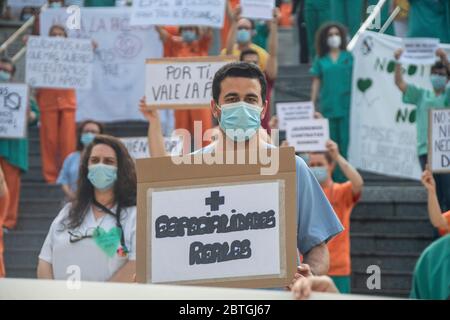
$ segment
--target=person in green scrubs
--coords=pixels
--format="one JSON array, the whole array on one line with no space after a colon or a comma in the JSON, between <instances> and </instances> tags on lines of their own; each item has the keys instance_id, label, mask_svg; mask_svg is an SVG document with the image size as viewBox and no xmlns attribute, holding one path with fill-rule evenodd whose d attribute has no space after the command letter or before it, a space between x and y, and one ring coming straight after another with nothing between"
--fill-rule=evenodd
<instances>
[{"instance_id":1,"label":"person in green scrubs","mask_svg":"<svg viewBox=\"0 0 450 320\"><path fill-rule=\"evenodd\" d=\"M447 85L450 78L450 65L445 51L441 49L437 49L436 54L441 60L431 67L431 71L430 80L434 90L427 90L405 82L403 78L401 65L397 63L395 71L395 83L399 89L403 94L403 102L415 105L416 107L417 148L420 163L423 171L428 161L428 113L430 109L435 109L450 108L450 87ZM436 189L440 206L443 211L450 211L450 174L436 174L434 177L436 181ZM398 61L402 55L403 49L398 49L393 56Z\"/></svg>"},{"instance_id":2,"label":"person in green scrubs","mask_svg":"<svg viewBox=\"0 0 450 320\"><path fill-rule=\"evenodd\" d=\"M422 299L445 300L450 299L450 235L448 235L439 239L426 248L420 257L416 265L413 275L413 281L410 294L410 298L415 299Z\"/></svg>"},{"instance_id":3,"label":"person in green scrubs","mask_svg":"<svg viewBox=\"0 0 450 320\"><path fill-rule=\"evenodd\" d=\"M361 26L363 19L363 9L364 1L358 0L359 1L349 0L329 0L330 4L331 20L339 23L346 26L350 37L353 37Z\"/></svg>"},{"instance_id":4,"label":"person in green scrubs","mask_svg":"<svg viewBox=\"0 0 450 320\"><path fill-rule=\"evenodd\" d=\"M450 0L409 0L410 4L408 32L407 37L422 37L439 38L442 43L450 43Z\"/></svg>"},{"instance_id":5,"label":"person in green scrubs","mask_svg":"<svg viewBox=\"0 0 450 320\"><path fill-rule=\"evenodd\" d=\"M116 0L84 0L84 6L87 7L114 7L116 4Z\"/></svg>"},{"instance_id":6,"label":"person in green scrubs","mask_svg":"<svg viewBox=\"0 0 450 320\"><path fill-rule=\"evenodd\" d=\"M316 53L314 43L317 30L325 23L330 21L331 18L330 13L330 0L305 0L304 14L306 25L307 32L308 46L310 58L314 58Z\"/></svg>"},{"instance_id":7,"label":"person in green scrubs","mask_svg":"<svg viewBox=\"0 0 450 320\"><path fill-rule=\"evenodd\" d=\"M315 106L316 110L329 120L329 124L330 138L340 146L342 157L347 158L349 139L350 106L353 62L353 57L351 53L346 50L347 42L347 37L345 27L340 24L332 23L323 26L317 33L316 42L317 55L310 70L313 77L311 93L311 99ZM333 179L337 182L343 182L347 180L340 170L334 170Z\"/></svg>"}]
</instances>

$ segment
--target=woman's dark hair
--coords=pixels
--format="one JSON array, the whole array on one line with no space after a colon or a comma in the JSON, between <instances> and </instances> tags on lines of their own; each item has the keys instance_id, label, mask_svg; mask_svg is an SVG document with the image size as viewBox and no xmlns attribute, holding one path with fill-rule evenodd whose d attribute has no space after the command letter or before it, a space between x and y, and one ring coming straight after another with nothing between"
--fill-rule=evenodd
<instances>
[{"instance_id":1,"label":"woman's dark hair","mask_svg":"<svg viewBox=\"0 0 450 320\"><path fill-rule=\"evenodd\" d=\"M0 57L0 62L3 63L11 65L12 69L12 73L11 76L14 76L16 71L16 68L15 64L12 60L12 59L6 57L2 57L1 59Z\"/></svg>"},{"instance_id":2,"label":"woman's dark hair","mask_svg":"<svg viewBox=\"0 0 450 320\"><path fill-rule=\"evenodd\" d=\"M315 44L317 55L320 57L322 57L329 53L330 49L327 42L329 30L334 27L338 29L341 37L341 44L339 48L342 50L346 50L347 44L347 32L345 27L341 24L332 22L334 23L328 23L324 25L317 31L316 35Z\"/></svg>"},{"instance_id":3,"label":"woman's dark hair","mask_svg":"<svg viewBox=\"0 0 450 320\"><path fill-rule=\"evenodd\" d=\"M68 37L67 31L64 26L60 25L56 25L58 24L51 26L50 30L49 31L49 35L51 35L52 31L55 29L59 29L63 31L66 38Z\"/></svg>"},{"instance_id":4,"label":"woman's dark hair","mask_svg":"<svg viewBox=\"0 0 450 320\"><path fill-rule=\"evenodd\" d=\"M255 50L251 48L246 49L242 50L240 54L240 59L238 60L243 61L244 57L247 55L258 55L259 58L258 52Z\"/></svg>"},{"instance_id":5,"label":"woman's dark hair","mask_svg":"<svg viewBox=\"0 0 450 320\"><path fill-rule=\"evenodd\" d=\"M88 164L92 150L96 145L103 144L110 146L115 152L117 159L117 180L114 186L114 196L116 204L121 208L136 206L136 191L137 185L136 178L135 165L126 148L120 140L114 137L107 135L97 135L92 143L88 145L82 154L79 171L79 176L77 184L77 190L76 197L69 212L68 221L65 227L69 229L75 229L81 225L88 210L94 199L94 188L88 179Z\"/></svg>"},{"instance_id":6,"label":"woman's dark hair","mask_svg":"<svg viewBox=\"0 0 450 320\"><path fill-rule=\"evenodd\" d=\"M78 125L77 130L77 150L80 151L84 149L84 146L81 141L81 138L84 127L88 124L95 124L99 129L99 134L103 134L104 132L104 125L101 123L94 120L85 120Z\"/></svg>"},{"instance_id":7,"label":"woman's dark hair","mask_svg":"<svg viewBox=\"0 0 450 320\"><path fill-rule=\"evenodd\" d=\"M212 93L214 101L218 103L219 98L221 91L221 83L225 78L232 77L240 77L252 79L258 79L261 86L261 98L264 103L266 99L267 82L263 73L259 67L253 64L244 62L232 62L221 67L216 73L213 80L212 89Z\"/></svg>"},{"instance_id":8,"label":"woman's dark hair","mask_svg":"<svg viewBox=\"0 0 450 320\"><path fill-rule=\"evenodd\" d=\"M436 70L439 70L444 69L446 71L447 77L448 78L450 78L450 68L449 68L440 61L437 61L433 66L432 64L431 70L432 72Z\"/></svg>"}]
</instances>

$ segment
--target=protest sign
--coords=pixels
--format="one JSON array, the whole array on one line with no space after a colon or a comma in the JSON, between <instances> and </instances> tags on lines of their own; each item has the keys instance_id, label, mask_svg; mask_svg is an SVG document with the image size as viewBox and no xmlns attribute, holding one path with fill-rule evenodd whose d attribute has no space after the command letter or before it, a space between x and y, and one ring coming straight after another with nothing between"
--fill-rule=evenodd
<instances>
[{"instance_id":1,"label":"protest sign","mask_svg":"<svg viewBox=\"0 0 450 320\"><path fill-rule=\"evenodd\" d=\"M326 151L326 143L329 139L329 126L328 119L311 119L313 120L291 121L287 122L286 133L286 138L290 146L294 146L296 152L309 152Z\"/></svg>"},{"instance_id":2,"label":"protest sign","mask_svg":"<svg viewBox=\"0 0 450 320\"><path fill-rule=\"evenodd\" d=\"M428 156L428 162L433 173L450 173L450 109L433 109L429 111L429 140L428 145L429 149Z\"/></svg>"},{"instance_id":3,"label":"protest sign","mask_svg":"<svg viewBox=\"0 0 450 320\"><path fill-rule=\"evenodd\" d=\"M82 39L72 39L57 37L44 37L30 36L27 42L26 61L26 82L32 87L68 88L85 89L89 89L92 85L93 47L91 41Z\"/></svg>"},{"instance_id":4,"label":"protest sign","mask_svg":"<svg viewBox=\"0 0 450 320\"><path fill-rule=\"evenodd\" d=\"M275 4L275 0L241 0L242 12L242 16L247 18L254 19L271 20L273 17L273 11Z\"/></svg>"},{"instance_id":5,"label":"protest sign","mask_svg":"<svg viewBox=\"0 0 450 320\"><path fill-rule=\"evenodd\" d=\"M226 0L137 0L133 2L133 9L131 21L131 25L192 25L213 27L218 28L222 28L224 23L225 4Z\"/></svg>"},{"instance_id":6,"label":"protest sign","mask_svg":"<svg viewBox=\"0 0 450 320\"><path fill-rule=\"evenodd\" d=\"M403 38L403 47L404 51L401 56L400 61L403 64L431 65L435 63L436 59L436 51L439 46L439 39L429 38Z\"/></svg>"},{"instance_id":7,"label":"protest sign","mask_svg":"<svg viewBox=\"0 0 450 320\"><path fill-rule=\"evenodd\" d=\"M276 114L278 118L279 130L286 130L286 123L290 121L295 121L313 119L314 117L314 105L311 100L307 102L280 102L276 104Z\"/></svg>"},{"instance_id":8,"label":"protest sign","mask_svg":"<svg viewBox=\"0 0 450 320\"><path fill-rule=\"evenodd\" d=\"M24 84L2 83L0 86L0 138L22 138L26 137L27 119L28 97L28 86Z\"/></svg>"},{"instance_id":9,"label":"protest sign","mask_svg":"<svg viewBox=\"0 0 450 320\"><path fill-rule=\"evenodd\" d=\"M402 39L378 33L367 31L360 36L352 52L354 58L352 84L350 137L350 141L348 154L350 163L359 169L370 172L396 177L420 180L422 173L418 159L417 149L416 106L409 104L405 104L402 100L402 93L394 84L394 74L396 62L393 56L393 52L402 45ZM430 79L430 66L409 64L402 66L405 81L421 88L432 90ZM450 51L450 45L440 45L449 55Z\"/></svg>"},{"instance_id":10,"label":"protest sign","mask_svg":"<svg viewBox=\"0 0 450 320\"><path fill-rule=\"evenodd\" d=\"M10 6L16 8L16 7L20 8L27 7L39 7L39 8L47 2L46 0L8 0L7 2L9 7Z\"/></svg>"},{"instance_id":11,"label":"protest sign","mask_svg":"<svg viewBox=\"0 0 450 320\"><path fill-rule=\"evenodd\" d=\"M170 58L160 59L151 59L147 60L146 69L146 103L149 108L154 109L176 108L178 109L209 108L212 95L212 82L216 71L229 62L235 61L235 57L225 56L219 56L217 57Z\"/></svg>"},{"instance_id":12,"label":"protest sign","mask_svg":"<svg viewBox=\"0 0 450 320\"><path fill-rule=\"evenodd\" d=\"M91 90L77 90L77 121L92 119L102 122L110 122L126 120L145 120L138 108L139 102L143 95L145 84L145 69L143 65L146 58L157 58L162 56L162 44L157 33L152 26L131 27L129 23L132 8L123 7L111 8L102 7L90 8L82 7L80 13L80 28L66 28L69 38L85 39L94 40L98 44L94 57L93 83ZM72 20L64 7L62 9L44 10L40 16L40 28L41 34L46 35L53 24L65 25Z\"/></svg>"},{"instance_id":13,"label":"protest sign","mask_svg":"<svg viewBox=\"0 0 450 320\"><path fill-rule=\"evenodd\" d=\"M128 137L126 138L121 138L121 140L124 144L128 151L130 155L133 159L139 159L151 157L151 155L148 143L148 137ZM181 142L182 140L178 137L164 137L165 150L166 150L168 154L173 155L177 155L181 154L181 150L182 146Z\"/></svg>"},{"instance_id":14,"label":"protest sign","mask_svg":"<svg viewBox=\"0 0 450 320\"><path fill-rule=\"evenodd\" d=\"M283 287L290 283L295 272L297 263L296 234L297 227L296 190L296 172L294 152L293 148L283 148L269 151L279 153L279 168L278 173L269 177L260 174L263 164L175 164L172 158L168 157L137 160L138 194L137 239L137 281L143 283L164 283L256 288L273 287ZM203 154L190 155L195 163L202 160Z\"/></svg>"}]
</instances>

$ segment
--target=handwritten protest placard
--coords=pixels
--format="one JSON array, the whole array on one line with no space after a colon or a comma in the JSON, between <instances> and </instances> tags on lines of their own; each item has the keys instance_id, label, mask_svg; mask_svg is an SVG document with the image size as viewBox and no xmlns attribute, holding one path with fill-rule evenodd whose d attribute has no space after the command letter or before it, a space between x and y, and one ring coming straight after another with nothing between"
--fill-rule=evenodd
<instances>
[{"instance_id":1,"label":"handwritten protest placard","mask_svg":"<svg viewBox=\"0 0 450 320\"><path fill-rule=\"evenodd\" d=\"M260 175L261 164L245 165L198 164L194 166L186 163L175 164L172 157L154 158L137 160L138 193L137 242L137 281L144 283L167 283L256 288L273 287L282 287L290 282L295 271L297 255L296 244L296 182L294 148L282 148L278 150L280 167L277 174L269 177ZM191 155L198 158L194 162L202 157L202 154Z\"/></svg>"},{"instance_id":2,"label":"handwritten protest placard","mask_svg":"<svg viewBox=\"0 0 450 320\"><path fill-rule=\"evenodd\" d=\"M182 109L185 108L202 108L209 107L212 96L212 81L216 71L224 65L232 61L236 61L234 57L225 57L205 57L183 58L149 59L146 66L146 103L148 107L153 109L174 108Z\"/></svg>"},{"instance_id":3,"label":"handwritten protest placard","mask_svg":"<svg viewBox=\"0 0 450 320\"><path fill-rule=\"evenodd\" d=\"M241 0L242 12L242 16L247 18L254 19L270 20L273 16L273 11L275 4L275 0Z\"/></svg>"},{"instance_id":4,"label":"handwritten protest placard","mask_svg":"<svg viewBox=\"0 0 450 320\"><path fill-rule=\"evenodd\" d=\"M441 173L450 173L450 109L433 109L429 111L429 152L428 163L430 164L432 172Z\"/></svg>"},{"instance_id":5,"label":"handwritten protest placard","mask_svg":"<svg viewBox=\"0 0 450 320\"><path fill-rule=\"evenodd\" d=\"M8 5L12 7L21 7L19 8L28 7L40 7L48 1L45 0L8 0Z\"/></svg>"},{"instance_id":6,"label":"handwritten protest placard","mask_svg":"<svg viewBox=\"0 0 450 320\"><path fill-rule=\"evenodd\" d=\"M26 67L26 81L30 86L35 87L69 88L84 89L88 89L92 86L93 52L92 42L89 40L72 39L57 37L44 37L30 36L27 42Z\"/></svg>"},{"instance_id":7,"label":"handwritten protest placard","mask_svg":"<svg viewBox=\"0 0 450 320\"><path fill-rule=\"evenodd\" d=\"M276 104L277 115L279 123L279 130L286 130L286 123L289 121L296 121L313 119L314 115L314 105L311 100L306 102L281 102Z\"/></svg>"},{"instance_id":8,"label":"handwritten protest placard","mask_svg":"<svg viewBox=\"0 0 450 320\"><path fill-rule=\"evenodd\" d=\"M133 10L130 25L191 25L206 26L218 28L222 28L224 22L225 4L226 0L137 0L133 2Z\"/></svg>"},{"instance_id":9,"label":"handwritten protest placard","mask_svg":"<svg viewBox=\"0 0 450 320\"><path fill-rule=\"evenodd\" d=\"M439 39L429 38L403 38L403 45L404 51L399 61L404 64L430 65L434 64L436 60L436 51L438 48L440 43Z\"/></svg>"},{"instance_id":10,"label":"handwritten protest placard","mask_svg":"<svg viewBox=\"0 0 450 320\"><path fill-rule=\"evenodd\" d=\"M124 144L128 151L130 155L133 159L139 159L151 157L151 155L148 143L148 137L128 137L126 138L121 138L121 140ZM181 142L182 140L178 137L165 137L164 139L165 149L169 154L173 155L177 155L181 154L181 150L182 146Z\"/></svg>"},{"instance_id":11,"label":"handwritten protest placard","mask_svg":"<svg viewBox=\"0 0 450 320\"><path fill-rule=\"evenodd\" d=\"M326 151L326 143L329 139L329 126L328 119L314 119L312 120L306 120L291 122L287 122L286 133L286 137L289 145L294 147L296 152L307 152Z\"/></svg>"},{"instance_id":12,"label":"handwritten protest placard","mask_svg":"<svg viewBox=\"0 0 450 320\"><path fill-rule=\"evenodd\" d=\"M0 86L0 138L23 138L26 136L28 99L28 86L24 84L2 83Z\"/></svg>"}]
</instances>

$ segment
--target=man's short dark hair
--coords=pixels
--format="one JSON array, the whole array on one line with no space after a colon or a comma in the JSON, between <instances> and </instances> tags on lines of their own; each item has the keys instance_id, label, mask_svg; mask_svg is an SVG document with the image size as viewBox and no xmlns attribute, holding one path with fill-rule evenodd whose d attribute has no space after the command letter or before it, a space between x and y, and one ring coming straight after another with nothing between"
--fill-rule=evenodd
<instances>
[{"instance_id":1,"label":"man's short dark hair","mask_svg":"<svg viewBox=\"0 0 450 320\"><path fill-rule=\"evenodd\" d=\"M16 67L14 63L11 59L6 57L2 57L0 60L1 64L2 63L10 64L12 67L12 72L11 76L14 76L16 71Z\"/></svg>"},{"instance_id":2,"label":"man's short dark hair","mask_svg":"<svg viewBox=\"0 0 450 320\"><path fill-rule=\"evenodd\" d=\"M444 69L446 70L447 78L450 78L450 68L449 68L440 61L436 62L433 66L432 64L431 71L433 71L437 69Z\"/></svg>"},{"instance_id":3,"label":"man's short dark hair","mask_svg":"<svg viewBox=\"0 0 450 320\"><path fill-rule=\"evenodd\" d=\"M217 103L221 92L221 82L225 79L229 77L240 77L252 79L257 79L261 86L261 97L264 104L266 97L267 83L265 77L263 73L259 67L253 64L244 62L232 62L221 67L216 73L213 80L212 89L213 100Z\"/></svg>"},{"instance_id":4,"label":"man's short dark hair","mask_svg":"<svg viewBox=\"0 0 450 320\"><path fill-rule=\"evenodd\" d=\"M256 50L252 49L253 48L249 48L247 49L243 49L245 50L241 51L240 56L240 61L243 61L243 58L247 55L258 55L258 59L259 57L259 56Z\"/></svg>"}]
</instances>

